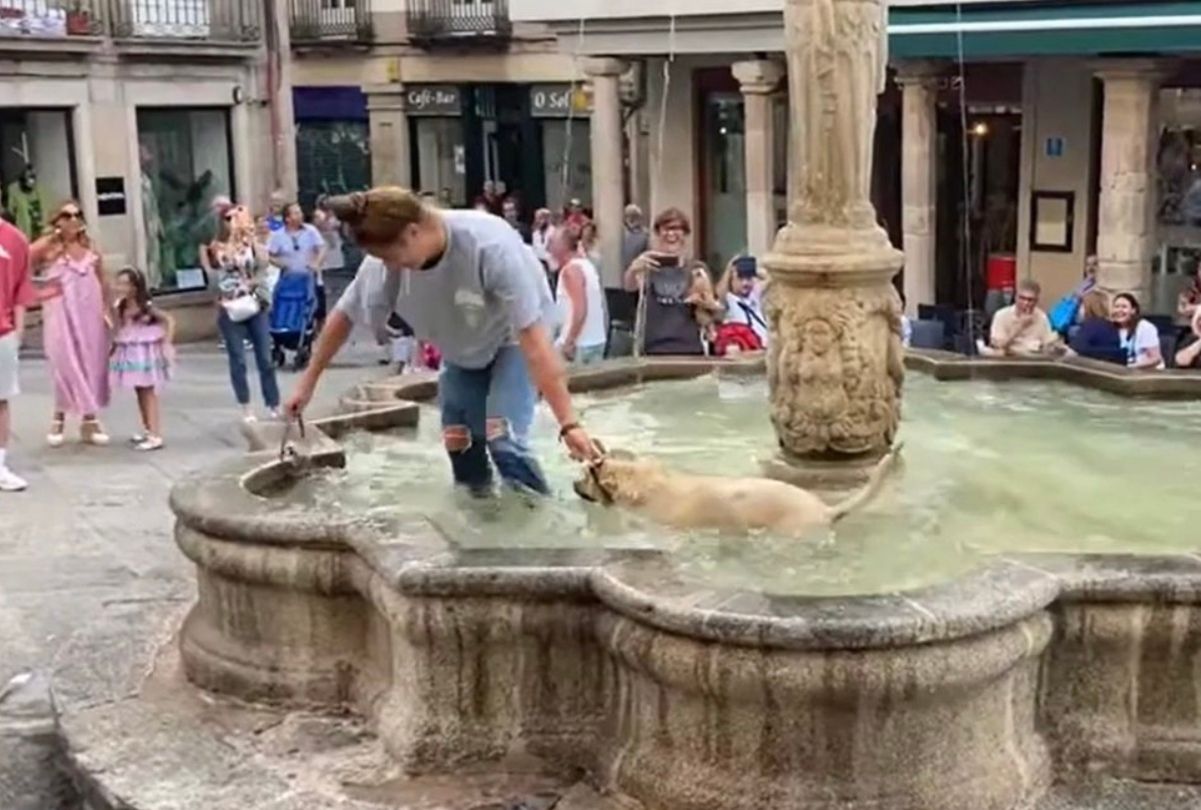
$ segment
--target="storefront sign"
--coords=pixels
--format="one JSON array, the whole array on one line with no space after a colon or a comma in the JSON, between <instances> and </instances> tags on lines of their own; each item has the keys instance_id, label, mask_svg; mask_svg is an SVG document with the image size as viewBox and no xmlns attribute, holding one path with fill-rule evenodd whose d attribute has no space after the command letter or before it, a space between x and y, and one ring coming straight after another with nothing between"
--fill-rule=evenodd
<instances>
[{"instance_id":1,"label":"storefront sign","mask_svg":"<svg viewBox=\"0 0 1201 810\"><path fill-rule=\"evenodd\" d=\"M545 118L564 118L578 116L589 116L592 110L592 98L590 88L582 84L537 84L530 87L531 116Z\"/></svg>"},{"instance_id":2,"label":"storefront sign","mask_svg":"<svg viewBox=\"0 0 1201 810\"><path fill-rule=\"evenodd\" d=\"M460 116L462 106L460 89L453 85L415 85L407 89L405 97L407 114L414 116Z\"/></svg>"},{"instance_id":3,"label":"storefront sign","mask_svg":"<svg viewBox=\"0 0 1201 810\"><path fill-rule=\"evenodd\" d=\"M95 180L98 211L99 216L114 216L127 214L127 203L123 176L115 177L99 177Z\"/></svg>"}]
</instances>

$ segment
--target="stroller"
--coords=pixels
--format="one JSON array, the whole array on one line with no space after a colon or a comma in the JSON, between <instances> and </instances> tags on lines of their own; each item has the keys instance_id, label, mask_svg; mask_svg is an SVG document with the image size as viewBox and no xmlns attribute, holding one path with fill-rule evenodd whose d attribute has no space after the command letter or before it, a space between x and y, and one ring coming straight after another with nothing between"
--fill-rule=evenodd
<instances>
[{"instance_id":1,"label":"stroller","mask_svg":"<svg viewBox=\"0 0 1201 810\"><path fill-rule=\"evenodd\" d=\"M281 274L273 290L270 314L270 331L273 343L272 356L278 368L283 368L287 361L286 350L294 351L293 370L301 370L308 364L315 332L315 320L317 305L315 279L313 273L290 271Z\"/></svg>"}]
</instances>

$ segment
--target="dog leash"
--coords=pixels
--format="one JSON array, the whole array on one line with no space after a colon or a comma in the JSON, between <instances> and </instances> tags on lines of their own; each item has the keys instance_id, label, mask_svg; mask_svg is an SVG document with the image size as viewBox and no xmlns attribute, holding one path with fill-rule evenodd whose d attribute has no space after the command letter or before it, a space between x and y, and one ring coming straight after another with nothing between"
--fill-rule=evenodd
<instances>
[{"instance_id":1,"label":"dog leash","mask_svg":"<svg viewBox=\"0 0 1201 810\"><path fill-rule=\"evenodd\" d=\"M299 437L302 441L306 438L305 424L301 413L296 413L294 419L290 417L285 420L279 453L279 457L280 461L286 461L289 457L288 438L293 422L297 425ZM292 454L295 455L295 449L293 448Z\"/></svg>"}]
</instances>

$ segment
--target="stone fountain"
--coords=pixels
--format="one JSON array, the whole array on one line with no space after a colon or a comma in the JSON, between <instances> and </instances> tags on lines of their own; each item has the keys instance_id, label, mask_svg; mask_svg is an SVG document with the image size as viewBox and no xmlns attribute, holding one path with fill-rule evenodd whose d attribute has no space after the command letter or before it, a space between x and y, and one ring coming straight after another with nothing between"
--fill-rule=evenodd
<instances>
[{"instance_id":1,"label":"stone fountain","mask_svg":"<svg viewBox=\"0 0 1201 810\"><path fill-rule=\"evenodd\" d=\"M789 176L789 219L764 262L770 277L766 305L772 336L768 365L772 418L782 453L769 472L811 486L850 484L892 445L899 423L903 372L900 298L891 280L903 266L903 254L892 246L878 222L870 197L877 96L885 88L887 61L887 3L882 0L787 0L785 13L791 113Z\"/></svg>"},{"instance_id":2,"label":"stone fountain","mask_svg":"<svg viewBox=\"0 0 1201 810\"><path fill-rule=\"evenodd\" d=\"M64 656L79 694L60 691L62 748L89 810L164 810L186 806L246 810L347 810L524 807L564 810L1017 810L1137 806L1063 802L1047 789L1056 779L1072 793L1099 777L1201 784L1201 705L1196 698L1196 662L1201 643L1201 558L1194 554L1157 557L1009 554L957 579L916 590L827 598L773 592L759 584L712 586L684 578L665 548L624 546L605 536L579 548L557 546L550 531L525 545L462 545L418 515L377 519L288 501L289 488L314 471L266 453L239 459L179 484L172 496L178 547L196 565L197 598L184 619L157 617L153 664L114 643L113 661ZM875 103L886 61L883 0L786 0L794 139L790 219L767 260L773 348L766 364L782 474L841 487L892 445L899 423L902 374L898 296L890 283L903 261L876 222L868 196ZM1201 377L1139 377L1089 364L991 363L914 354L905 361L943 380L974 376L1056 378L1136 396L1198 395ZM437 381L408 377L365 384L343 400L343 412L313 424L332 437L415 424ZM757 373L752 362L653 358L579 371L571 379L576 391L623 387L726 372ZM541 779L518 805L499 787L482 804L459 789L469 775L494 780L517 772ZM341 447L317 441L309 464L340 463ZM1200 790L1144 806L1198 807ZM433 797L425 779L451 783L456 801Z\"/></svg>"}]
</instances>

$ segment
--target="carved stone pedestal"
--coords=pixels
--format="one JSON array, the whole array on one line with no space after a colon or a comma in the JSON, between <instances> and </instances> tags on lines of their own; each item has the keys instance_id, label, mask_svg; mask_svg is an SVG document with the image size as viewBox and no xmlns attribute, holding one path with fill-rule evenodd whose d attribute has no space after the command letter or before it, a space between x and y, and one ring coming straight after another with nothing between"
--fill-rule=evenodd
<instances>
[{"instance_id":1,"label":"carved stone pedestal","mask_svg":"<svg viewBox=\"0 0 1201 810\"><path fill-rule=\"evenodd\" d=\"M765 263L771 275L765 307L773 334L767 364L771 401L771 417L782 451L767 470L771 476L814 489L843 489L859 485L879 458L891 447L899 424L903 370L900 298L890 279L903 265L902 253L892 248L882 230L816 233L806 226L790 226L783 231Z\"/></svg>"},{"instance_id":2,"label":"carved stone pedestal","mask_svg":"<svg viewBox=\"0 0 1201 810\"><path fill-rule=\"evenodd\" d=\"M818 490L856 485L893 443L900 419L900 393L903 376L900 297L891 281L904 264L903 254L892 246L878 222L869 196L877 97L886 80L886 3L881 0L787 0L785 15L792 123L789 220L764 263L770 278L765 305L771 332L768 366L772 420L782 452L777 463L768 465L768 473Z\"/></svg>"}]
</instances>

